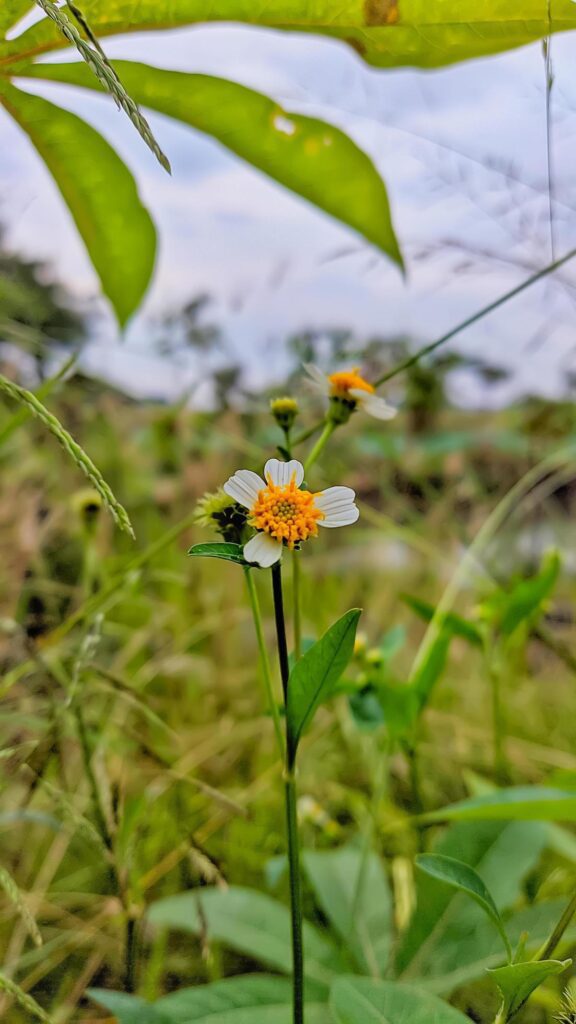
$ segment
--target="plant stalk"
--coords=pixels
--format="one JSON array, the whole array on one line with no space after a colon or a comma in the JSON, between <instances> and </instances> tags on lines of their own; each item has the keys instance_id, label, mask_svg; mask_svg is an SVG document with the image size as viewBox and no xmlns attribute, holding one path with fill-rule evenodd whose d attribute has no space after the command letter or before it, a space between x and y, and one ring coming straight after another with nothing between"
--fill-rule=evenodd
<instances>
[{"instance_id":1,"label":"plant stalk","mask_svg":"<svg viewBox=\"0 0 576 1024\"><path fill-rule=\"evenodd\" d=\"M576 891L571 898L560 918L550 937L535 958L538 961L549 959L552 957L564 934L576 912Z\"/></svg>"},{"instance_id":2,"label":"plant stalk","mask_svg":"<svg viewBox=\"0 0 576 1024\"><path fill-rule=\"evenodd\" d=\"M300 560L299 552L293 549L292 554L292 573L293 595L293 621L294 643L294 656L295 660L299 660L302 653L301 607L301 589L300 585L301 581Z\"/></svg>"},{"instance_id":3,"label":"plant stalk","mask_svg":"<svg viewBox=\"0 0 576 1024\"><path fill-rule=\"evenodd\" d=\"M280 756L284 757L285 746L278 704L275 698L272 680L271 668L264 636L261 613L258 595L253 576L250 568L244 568L245 576L251 607L258 646L267 703L273 720L274 728Z\"/></svg>"},{"instance_id":4,"label":"plant stalk","mask_svg":"<svg viewBox=\"0 0 576 1024\"><path fill-rule=\"evenodd\" d=\"M336 428L337 424L331 420L327 420L321 434L304 463L305 471L308 471L317 460Z\"/></svg>"}]
</instances>

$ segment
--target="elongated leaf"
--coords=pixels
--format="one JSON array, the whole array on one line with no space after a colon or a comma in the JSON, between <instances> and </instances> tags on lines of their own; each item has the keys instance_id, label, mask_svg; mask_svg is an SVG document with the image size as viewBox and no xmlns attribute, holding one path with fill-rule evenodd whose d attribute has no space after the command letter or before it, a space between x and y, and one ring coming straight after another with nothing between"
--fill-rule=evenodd
<instances>
[{"instance_id":1,"label":"elongated leaf","mask_svg":"<svg viewBox=\"0 0 576 1024\"><path fill-rule=\"evenodd\" d=\"M550 960L514 964L495 969L490 969L489 973L496 983L503 998L502 1016L506 1021L521 1008L535 989L549 977L560 974L570 966L573 962L569 959L564 961Z\"/></svg>"},{"instance_id":2,"label":"elongated leaf","mask_svg":"<svg viewBox=\"0 0 576 1024\"><path fill-rule=\"evenodd\" d=\"M354 229L402 266L402 260L392 223L386 188L370 159L343 132L324 121L291 112L264 95L225 79L163 70L140 64L117 61L115 67L126 89L136 102L174 118L215 138L233 152L286 187ZM32 76L96 89L100 88L93 75L81 64L50 65L37 64L25 72Z\"/></svg>"},{"instance_id":3,"label":"elongated leaf","mask_svg":"<svg viewBox=\"0 0 576 1024\"><path fill-rule=\"evenodd\" d=\"M531 578L517 582L509 592L501 590L485 603L484 607L495 621L502 635L509 636L523 623L531 619L541 608L543 603L550 595L557 581L560 569L560 558L555 550L545 558L540 572Z\"/></svg>"},{"instance_id":4,"label":"elongated leaf","mask_svg":"<svg viewBox=\"0 0 576 1024\"><path fill-rule=\"evenodd\" d=\"M330 920L360 969L367 974L380 975L387 966L392 935L392 916L390 891L381 860L371 851L366 857L362 850L351 846L332 851L306 851L303 855L303 865L324 914Z\"/></svg>"},{"instance_id":5,"label":"elongated leaf","mask_svg":"<svg viewBox=\"0 0 576 1024\"><path fill-rule=\"evenodd\" d=\"M472 867L454 858L436 854L421 854L416 859L416 864L420 869L434 878L456 889L466 893L481 907L491 920L500 934L509 960L511 960L511 950L508 938L501 918L492 896L482 879Z\"/></svg>"},{"instance_id":6,"label":"elongated leaf","mask_svg":"<svg viewBox=\"0 0 576 1024\"><path fill-rule=\"evenodd\" d=\"M124 324L139 305L149 283L154 266L156 239L154 225L139 198L133 177L111 146L92 128L79 118L43 99L18 90L0 79L0 101L27 134L46 164L71 212L106 295L110 299L120 323Z\"/></svg>"},{"instance_id":7,"label":"elongated leaf","mask_svg":"<svg viewBox=\"0 0 576 1024\"><path fill-rule=\"evenodd\" d=\"M349 976L337 980L331 988L330 1004L337 1024L409 1024L469 1024L469 1019L459 1012L424 990L394 982L375 981L365 978Z\"/></svg>"},{"instance_id":8,"label":"elongated leaf","mask_svg":"<svg viewBox=\"0 0 576 1024\"><path fill-rule=\"evenodd\" d=\"M289 1024L291 1017L292 985L287 979L257 974L231 978L211 984L183 989L162 998L155 1004L155 1008L168 1016L172 1024L189 1024L193 1021L208 1024L241 1024L248 1021L252 1024ZM330 1024L328 1006L316 1003L306 1003L306 1019L315 1024Z\"/></svg>"},{"instance_id":9,"label":"elongated leaf","mask_svg":"<svg viewBox=\"0 0 576 1024\"><path fill-rule=\"evenodd\" d=\"M99 989L90 989L87 994L97 1003L112 1013L119 1024L172 1024L172 1019L162 1013L152 1005L139 998L120 992L116 992Z\"/></svg>"},{"instance_id":10,"label":"elongated leaf","mask_svg":"<svg viewBox=\"0 0 576 1024\"><path fill-rule=\"evenodd\" d=\"M221 559L230 561L244 565L248 564L243 556L243 549L241 545L221 542L223 543L203 543L192 546L189 550L187 555L195 557L208 557Z\"/></svg>"},{"instance_id":11,"label":"elongated leaf","mask_svg":"<svg viewBox=\"0 0 576 1024\"><path fill-rule=\"evenodd\" d=\"M570 821L576 820L576 793L549 788L523 786L499 790L489 794L464 800L424 816L426 821L487 820L513 820Z\"/></svg>"},{"instance_id":12,"label":"elongated leaf","mask_svg":"<svg viewBox=\"0 0 576 1024\"><path fill-rule=\"evenodd\" d=\"M445 0L441 3L431 3L427 0L346 0L336 5L330 0L272 0L259 4L244 0L212 0L208 8L203 0L140 0L136 9L133 0L83 0L82 8L96 34L103 35L175 27L198 22L215 21L236 21L269 26L280 29L321 33L347 42L368 62L383 67L419 66L434 67L514 48L545 37L550 29L554 32L566 31L576 27L576 13L571 0L550 0L550 18L548 0L488 0ZM27 32L21 43L26 52L43 52L62 45L55 31L37 26Z\"/></svg>"},{"instance_id":13,"label":"elongated leaf","mask_svg":"<svg viewBox=\"0 0 576 1024\"><path fill-rule=\"evenodd\" d=\"M447 628L456 636L463 638L476 647L482 647L482 636L480 631L474 623L453 612L448 612L442 619L443 626ZM422 619L427 622L431 621L435 612L434 606L414 595L403 594L400 599Z\"/></svg>"},{"instance_id":14,"label":"elongated leaf","mask_svg":"<svg viewBox=\"0 0 576 1024\"><path fill-rule=\"evenodd\" d=\"M287 907L275 900L257 891L239 887L232 887L225 891L209 888L196 892L188 892L169 897L153 904L148 916L152 924L178 929L197 934L201 933L200 907L208 928L208 936L252 957L281 972L289 972L291 963L290 940L290 915ZM304 923L305 968L308 978L324 985L328 985L334 972L342 966L334 946L310 924Z\"/></svg>"},{"instance_id":15,"label":"elongated leaf","mask_svg":"<svg viewBox=\"0 0 576 1024\"><path fill-rule=\"evenodd\" d=\"M440 630L428 650L424 659L419 662L417 670L410 680L410 687L417 696L420 709L424 708L430 699L433 690L445 667L449 648L453 635L450 627L444 626Z\"/></svg>"},{"instance_id":16,"label":"elongated leaf","mask_svg":"<svg viewBox=\"0 0 576 1024\"><path fill-rule=\"evenodd\" d=\"M352 655L357 625L361 612L357 609L352 609L339 619L314 646L307 651L294 666L290 674L288 686L287 714L290 755L293 759L303 731L311 721L319 705L330 697Z\"/></svg>"}]
</instances>

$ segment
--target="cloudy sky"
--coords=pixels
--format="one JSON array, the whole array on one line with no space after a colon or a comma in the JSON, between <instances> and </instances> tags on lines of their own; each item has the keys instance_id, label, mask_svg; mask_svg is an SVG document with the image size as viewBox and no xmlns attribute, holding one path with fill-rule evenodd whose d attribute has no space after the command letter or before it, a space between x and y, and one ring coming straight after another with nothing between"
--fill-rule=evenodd
<instances>
[{"instance_id":1,"label":"cloudy sky","mask_svg":"<svg viewBox=\"0 0 576 1024\"><path fill-rule=\"evenodd\" d=\"M174 370L150 355L149 319L205 290L215 297L214 315L247 361L252 379L266 381L283 370L282 339L302 327L352 326L360 335L406 336L425 344L550 260L552 245L549 219L544 62L540 45L436 72L375 71L344 45L317 37L222 25L106 41L109 56L144 60L162 67L221 75L269 94L290 110L320 116L346 130L371 156L388 185L397 232L409 266L406 282L388 261L355 235L235 158L212 140L154 114L149 118L174 167L172 179L165 175L109 99L58 86L35 83L26 86L85 116L113 143L132 168L159 230L160 248L156 275L142 312L135 320L121 343L111 316L104 312L98 336L87 356L89 365L119 379L131 379L139 392L177 394L199 374L196 362ZM464 334L457 347L514 370L513 381L484 395L468 374L455 376L456 400L496 404L526 390L554 394L563 388L565 369L576 369L576 260L554 282L543 283ZM0 120L0 219L7 225L9 245L48 261L75 292L86 297L97 293L97 281L56 188L18 128L4 115ZM576 54L576 34L553 40L552 144L554 248L558 255L576 244L576 82L573 71Z\"/></svg>"}]
</instances>

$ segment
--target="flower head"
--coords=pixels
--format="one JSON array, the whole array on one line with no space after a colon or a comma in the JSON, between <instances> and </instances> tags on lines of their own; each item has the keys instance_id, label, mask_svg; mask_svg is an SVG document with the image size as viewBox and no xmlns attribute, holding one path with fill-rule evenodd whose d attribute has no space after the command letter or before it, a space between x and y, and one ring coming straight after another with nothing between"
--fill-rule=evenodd
<instances>
[{"instance_id":1,"label":"flower head","mask_svg":"<svg viewBox=\"0 0 576 1024\"><path fill-rule=\"evenodd\" d=\"M282 462L276 459L269 459L264 468L264 479L250 470L238 470L224 485L224 492L248 510L248 523L258 531L244 547L244 558L265 568L280 560L284 546L293 549L309 538L317 536L319 526L332 528L353 524L358 518L359 512L355 502L355 492L349 487L337 486L315 493L301 489L305 470L299 461Z\"/></svg>"},{"instance_id":2,"label":"flower head","mask_svg":"<svg viewBox=\"0 0 576 1024\"><path fill-rule=\"evenodd\" d=\"M298 402L293 398L288 396L284 396L270 400L270 408L271 412L279 426L285 430L290 430L294 423L299 411Z\"/></svg>"},{"instance_id":3,"label":"flower head","mask_svg":"<svg viewBox=\"0 0 576 1024\"><path fill-rule=\"evenodd\" d=\"M197 503L194 516L195 523L204 527L215 527L226 541L240 542L242 533L246 523L246 515L244 509L237 504L221 487L215 492L204 494Z\"/></svg>"},{"instance_id":4,"label":"flower head","mask_svg":"<svg viewBox=\"0 0 576 1024\"><path fill-rule=\"evenodd\" d=\"M396 414L396 409L390 405L382 398L376 395L375 388L360 375L359 368L343 371L339 371L326 376L319 368L311 364L306 364L304 368L318 389L330 399L329 418L336 423L346 423L352 412L359 408L375 418L382 420L392 419Z\"/></svg>"}]
</instances>

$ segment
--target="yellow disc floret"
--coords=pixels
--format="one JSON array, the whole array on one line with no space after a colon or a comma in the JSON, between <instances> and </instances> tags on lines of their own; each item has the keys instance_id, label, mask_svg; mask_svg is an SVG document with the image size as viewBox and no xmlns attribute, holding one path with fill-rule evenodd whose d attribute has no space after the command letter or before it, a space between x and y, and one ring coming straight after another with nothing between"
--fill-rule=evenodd
<instances>
[{"instance_id":1,"label":"yellow disc floret","mask_svg":"<svg viewBox=\"0 0 576 1024\"><path fill-rule=\"evenodd\" d=\"M374 393L374 387L365 380L359 373L357 367L351 370L333 373L328 377L331 387L331 395L334 397L347 398L350 391L356 389L364 391L368 393Z\"/></svg>"},{"instance_id":2,"label":"yellow disc floret","mask_svg":"<svg viewBox=\"0 0 576 1024\"><path fill-rule=\"evenodd\" d=\"M258 530L265 532L275 539L284 542L290 548L318 533L317 523L324 518L324 513L315 505L315 495L311 492L299 490L294 478L286 486L276 486L269 477L266 488L259 491L257 499L250 512L250 524Z\"/></svg>"}]
</instances>

